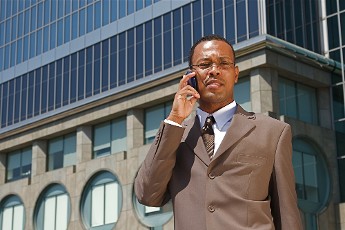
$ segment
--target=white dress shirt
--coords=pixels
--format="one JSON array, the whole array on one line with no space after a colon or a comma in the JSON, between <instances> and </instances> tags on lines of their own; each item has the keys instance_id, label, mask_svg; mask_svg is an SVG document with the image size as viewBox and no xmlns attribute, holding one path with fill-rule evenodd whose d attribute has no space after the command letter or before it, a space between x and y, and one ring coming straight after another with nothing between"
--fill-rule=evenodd
<instances>
[{"instance_id":1,"label":"white dress shirt","mask_svg":"<svg viewBox=\"0 0 345 230\"><path fill-rule=\"evenodd\" d=\"M236 110L236 103L234 100L233 102L211 114L207 113L203 111L199 108L197 108L196 113L199 118L200 122L200 127L203 127L205 121L208 116L213 116L216 122L213 125L213 127L215 138L214 137L215 143L214 153L215 155L217 151L226 133L226 132L230 125L230 123L234 114Z\"/></svg>"},{"instance_id":2,"label":"white dress shirt","mask_svg":"<svg viewBox=\"0 0 345 230\"><path fill-rule=\"evenodd\" d=\"M222 108L211 114L207 113L203 111L199 108L197 108L196 113L199 118L200 122L200 127L203 127L205 121L208 116L213 116L216 122L213 124L213 128L215 136L215 143L214 154L215 154L219 147L226 133L226 132L230 125L230 123L234 114L236 110L237 105L235 101L234 101ZM181 125L172 121L165 119L164 122L168 124L177 126L182 127Z\"/></svg>"}]
</instances>

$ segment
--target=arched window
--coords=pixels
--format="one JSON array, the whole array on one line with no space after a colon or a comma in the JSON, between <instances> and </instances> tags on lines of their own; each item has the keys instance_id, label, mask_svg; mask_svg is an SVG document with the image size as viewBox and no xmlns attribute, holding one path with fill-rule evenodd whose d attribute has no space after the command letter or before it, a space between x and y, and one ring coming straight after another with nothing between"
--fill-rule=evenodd
<instances>
[{"instance_id":1,"label":"arched window","mask_svg":"<svg viewBox=\"0 0 345 230\"><path fill-rule=\"evenodd\" d=\"M90 179L85 188L82 195L81 210L82 219L86 229L108 230L113 229L118 220L121 211L122 205L122 190L120 185L116 177L111 173L106 171L102 171Z\"/></svg>"},{"instance_id":2,"label":"arched window","mask_svg":"<svg viewBox=\"0 0 345 230\"><path fill-rule=\"evenodd\" d=\"M10 195L6 197L5 197L1 203L0 204L0 229L3 230L24 230L25 222L25 216L24 207L20 198L14 195Z\"/></svg>"},{"instance_id":3,"label":"arched window","mask_svg":"<svg viewBox=\"0 0 345 230\"><path fill-rule=\"evenodd\" d=\"M330 181L329 172L325 160L317 147L310 142L306 140L298 138L293 141L293 156L292 158L295 176L296 188L299 208L303 211L304 217L305 229L308 230L317 229L316 215L325 207L326 207L330 192Z\"/></svg>"},{"instance_id":4,"label":"arched window","mask_svg":"<svg viewBox=\"0 0 345 230\"><path fill-rule=\"evenodd\" d=\"M70 198L66 190L62 185L58 184L52 184L45 189L41 194L36 205L34 217L35 217L35 229L40 230L44 230L48 229L53 230L63 230L67 229L69 221L71 210Z\"/></svg>"}]
</instances>

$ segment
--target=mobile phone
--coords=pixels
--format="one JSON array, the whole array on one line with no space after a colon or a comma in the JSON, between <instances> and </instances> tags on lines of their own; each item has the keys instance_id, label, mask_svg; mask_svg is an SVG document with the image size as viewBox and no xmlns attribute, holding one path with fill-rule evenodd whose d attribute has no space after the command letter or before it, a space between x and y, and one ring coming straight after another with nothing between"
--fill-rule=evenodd
<instances>
[{"instance_id":1,"label":"mobile phone","mask_svg":"<svg viewBox=\"0 0 345 230\"><path fill-rule=\"evenodd\" d=\"M192 87L198 91L197 82L197 80L195 76L191 78L190 78L187 83L192 86ZM192 73L192 72L193 71L189 70L184 74L186 75Z\"/></svg>"}]
</instances>

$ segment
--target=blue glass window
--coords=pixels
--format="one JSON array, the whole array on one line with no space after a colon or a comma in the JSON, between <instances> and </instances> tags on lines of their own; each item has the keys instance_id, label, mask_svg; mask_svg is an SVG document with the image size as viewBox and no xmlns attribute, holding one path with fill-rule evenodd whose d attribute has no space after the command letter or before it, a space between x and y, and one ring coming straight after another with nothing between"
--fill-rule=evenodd
<instances>
[{"instance_id":1,"label":"blue glass window","mask_svg":"<svg viewBox=\"0 0 345 230\"><path fill-rule=\"evenodd\" d=\"M14 66L15 65L16 57L16 42L13 42L11 45L11 50L10 63L10 67Z\"/></svg>"},{"instance_id":2,"label":"blue glass window","mask_svg":"<svg viewBox=\"0 0 345 230\"><path fill-rule=\"evenodd\" d=\"M190 5L187 5L183 7L183 48L183 60L184 62L188 61L189 57L189 52L192 45L191 34L191 9Z\"/></svg>"},{"instance_id":3,"label":"blue glass window","mask_svg":"<svg viewBox=\"0 0 345 230\"><path fill-rule=\"evenodd\" d=\"M36 54L36 35L35 33L31 33L30 36L30 49L29 58L31 58L35 56Z\"/></svg>"},{"instance_id":4,"label":"blue glass window","mask_svg":"<svg viewBox=\"0 0 345 230\"><path fill-rule=\"evenodd\" d=\"M70 23L70 16L66 16L64 19L64 43L69 42L70 40L70 29L71 31L70 25L71 21Z\"/></svg>"},{"instance_id":5,"label":"blue glass window","mask_svg":"<svg viewBox=\"0 0 345 230\"><path fill-rule=\"evenodd\" d=\"M150 22L145 23L145 76L151 75L152 73L152 52L152 21L148 21Z\"/></svg>"},{"instance_id":6,"label":"blue glass window","mask_svg":"<svg viewBox=\"0 0 345 230\"><path fill-rule=\"evenodd\" d=\"M201 23L201 1L197 1L193 2L193 43L194 43L201 38L202 34L201 29L202 28Z\"/></svg>"},{"instance_id":7,"label":"blue glass window","mask_svg":"<svg viewBox=\"0 0 345 230\"><path fill-rule=\"evenodd\" d=\"M20 108L21 90L22 86L21 85L21 77L17 77L15 80L15 100L14 105L15 103L14 112L14 123L15 123L19 122L20 116ZM1 92L0 94L1 96Z\"/></svg>"},{"instance_id":8,"label":"blue glass window","mask_svg":"<svg viewBox=\"0 0 345 230\"><path fill-rule=\"evenodd\" d=\"M7 45L5 48L4 65L4 69L5 69L9 68L10 60L11 59L7 57L10 57L10 45Z\"/></svg>"},{"instance_id":9,"label":"blue glass window","mask_svg":"<svg viewBox=\"0 0 345 230\"><path fill-rule=\"evenodd\" d=\"M140 25L136 27L136 79L139 79L143 77L143 60L144 62L143 53L144 46L143 37L143 25Z\"/></svg>"},{"instance_id":10,"label":"blue glass window","mask_svg":"<svg viewBox=\"0 0 345 230\"><path fill-rule=\"evenodd\" d=\"M237 24L237 42L239 42L243 41L247 39L247 19L246 8L246 4L245 0L237 0L236 5Z\"/></svg>"},{"instance_id":11,"label":"blue glass window","mask_svg":"<svg viewBox=\"0 0 345 230\"><path fill-rule=\"evenodd\" d=\"M7 113L8 97L8 82L4 82L6 83L2 84L2 93L1 98L2 104L1 102L2 108L1 113L2 111L1 120L1 127L5 127L7 122Z\"/></svg>"},{"instance_id":12,"label":"blue glass window","mask_svg":"<svg viewBox=\"0 0 345 230\"><path fill-rule=\"evenodd\" d=\"M25 75L22 76L22 82L21 99L21 104L20 121L24 120L26 119L27 107L27 82L28 78L26 73Z\"/></svg>"},{"instance_id":13,"label":"blue glass window","mask_svg":"<svg viewBox=\"0 0 345 230\"><path fill-rule=\"evenodd\" d=\"M7 155L7 162L6 169L7 167L6 177L6 181L11 181L18 180L22 178L29 177L31 173L32 152L31 147L23 149L12 152Z\"/></svg>"},{"instance_id":14,"label":"blue glass window","mask_svg":"<svg viewBox=\"0 0 345 230\"><path fill-rule=\"evenodd\" d=\"M87 8L87 33L92 31L93 29L93 15L94 17L93 10L93 5L89 5Z\"/></svg>"},{"instance_id":15,"label":"blue glass window","mask_svg":"<svg viewBox=\"0 0 345 230\"><path fill-rule=\"evenodd\" d=\"M171 15L170 13L163 15L163 30L164 34L163 36L163 40L164 48L163 46L164 53L163 51L164 59L164 69L170 68L172 65L172 50L171 31Z\"/></svg>"},{"instance_id":16,"label":"blue glass window","mask_svg":"<svg viewBox=\"0 0 345 230\"><path fill-rule=\"evenodd\" d=\"M49 94L48 105L48 111L50 111L54 109L54 104L55 86L55 62L54 62L49 65L49 89L48 96Z\"/></svg>"},{"instance_id":17,"label":"blue glass window","mask_svg":"<svg viewBox=\"0 0 345 230\"><path fill-rule=\"evenodd\" d=\"M94 29L98 29L101 25L101 1L99 1L95 3L94 10Z\"/></svg>"},{"instance_id":18,"label":"blue glass window","mask_svg":"<svg viewBox=\"0 0 345 230\"><path fill-rule=\"evenodd\" d=\"M181 48L182 50L181 39L181 13L180 9L178 9L173 11L173 45L174 53L173 51L174 59L174 65L177 65L182 63L182 53Z\"/></svg>"},{"instance_id":19,"label":"blue glass window","mask_svg":"<svg viewBox=\"0 0 345 230\"><path fill-rule=\"evenodd\" d=\"M56 69L55 90L55 108L59 108L61 107L62 93L62 59L61 59L56 62Z\"/></svg>"},{"instance_id":20,"label":"blue glass window","mask_svg":"<svg viewBox=\"0 0 345 230\"><path fill-rule=\"evenodd\" d=\"M126 5L127 1L122 1L120 0L119 3L119 18L122 18L126 16Z\"/></svg>"},{"instance_id":21,"label":"blue glass window","mask_svg":"<svg viewBox=\"0 0 345 230\"><path fill-rule=\"evenodd\" d=\"M79 54L78 65L78 100L80 100L84 98L85 86L85 76L84 78L85 72L85 52L86 51L82 50L77 54Z\"/></svg>"},{"instance_id":22,"label":"blue glass window","mask_svg":"<svg viewBox=\"0 0 345 230\"><path fill-rule=\"evenodd\" d=\"M60 19L57 23L57 46L59 46L63 44L63 19Z\"/></svg>"},{"instance_id":23,"label":"blue glass window","mask_svg":"<svg viewBox=\"0 0 345 230\"><path fill-rule=\"evenodd\" d=\"M50 1L44 1L44 25L47 25L49 23L50 13ZM19 2L21 2L20 0Z\"/></svg>"},{"instance_id":24,"label":"blue glass window","mask_svg":"<svg viewBox=\"0 0 345 230\"><path fill-rule=\"evenodd\" d=\"M5 24L6 26L5 41L6 44L10 42L11 38L11 20L7 20Z\"/></svg>"},{"instance_id":25,"label":"blue glass window","mask_svg":"<svg viewBox=\"0 0 345 230\"><path fill-rule=\"evenodd\" d=\"M66 56L63 60L63 96L63 105L65 105L69 104L69 100L70 86L70 56Z\"/></svg>"},{"instance_id":26,"label":"blue glass window","mask_svg":"<svg viewBox=\"0 0 345 230\"><path fill-rule=\"evenodd\" d=\"M213 33L212 30L213 26L212 19L212 1L203 1L203 23L204 35L208 35Z\"/></svg>"},{"instance_id":27,"label":"blue glass window","mask_svg":"<svg viewBox=\"0 0 345 230\"><path fill-rule=\"evenodd\" d=\"M110 88L113 88L117 86L117 36L113 36L110 41L110 52L111 50L110 57Z\"/></svg>"},{"instance_id":28,"label":"blue glass window","mask_svg":"<svg viewBox=\"0 0 345 230\"><path fill-rule=\"evenodd\" d=\"M42 32L43 30L41 29L37 31L36 47L36 55L40 55L42 52L42 36L43 36Z\"/></svg>"},{"instance_id":29,"label":"blue glass window","mask_svg":"<svg viewBox=\"0 0 345 230\"><path fill-rule=\"evenodd\" d=\"M82 9L79 14L79 36L81 36L85 34L85 9Z\"/></svg>"},{"instance_id":30,"label":"blue glass window","mask_svg":"<svg viewBox=\"0 0 345 230\"><path fill-rule=\"evenodd\" d=\"M92 96L92 82L93 84L92 76L93 70L92 72L93 58L93 47L91 46L86 49L86 84L86 93L85 91L86 97L88 97Z\"/></svg>"},{"instance_id":31,"label":"blue glass window","mask_svg":"<svg viewBox=\"0 0 345 230\"><path fill-rule=\"evenodd\" d=\"M28 101L27 114L27 118L29 118L33 117L33 113L34 95L34 71L32 71L29 73L28 88Z\"/></svg>"},{"instance_id":32,"label":"blue glass window","mask_svg":"<svg viewBox=\"0 0 345 230\"><path fill-rule=\"evenodd\" d=\"M109 7L110 7L109 5L110 1L102 1L102 24L103 26L109 24Z\"/></svg>"},{"instance_id":33,"label":"blue glass window","mask_svg":"<svg viewBox=\"0 0 345 230\"><path fill-rule=\"evenodd\" d=\"M41 93L41 88L42 84L41 79L41 68L39 68L35 70L35 84L34 82L35 87L35 91L34 108L34 115L36 116L41 113L40 112L41 98L42 100Z\"/></svg>"},{"instance_id":34,"label":"blue glass window","mask_svg":"<svg viewBox=\"0 0 345 230\"><path fill-rule=\"evenodd\" d=\"M42 91L41 108L41 113L45 113L47 110L48 87L48 65L45 65L42 69Z\"/></svg>"},{"instance_id":35,"label":"blue glass window","mask_svg":"<svg viewBox=\"0 0 345 230\"><path fill-rule=\"evenodd\" d=\"M23 34L24 16L23 13L20 13L18 16L18 28L17 26L18 30L18 37L21 37ZM0 46L1 44L1 37L2 37L0 34ZM3 31L2 29L1 32Z\"/></svg>"},{"instance_id":36,"label":"blue glass window","mask_svg":"<svg viewBox=\"0 0 345 230\"><path fill-rule=\"evenodd\" d=\"M79 6L78 5L79 1L72 1L72 12L76 11L77 10Z\"/></svg>"},{"instance_id":37,"label":"blue glass window","mask_svg":"<svg viewBox=\"0 0 345 230\"><path fill-rule=\"evenodd\" d=\"M76 101L77 89L77 58L77 53L75 53L71 55L71 68L70 85L70 103L72 103Z\"/></svg>"},{"instance_id":38,"label":"blue glass window","mask_svg":"<svg viewBox=\"0 0 345 230\"><path fill-rule=\"evenodd\" d=\"M72 38L71 38L72 40L78 37L78 12L74 13L72 15Z\"/></svg>"},{"instance_id":39,"label":"blue glass window","mask_svg":"<svg viewBox=\"0 0 345 230\"><path fill-rule=\"evenodd\" d=\"M111 13L111 22L115 21L116 19L117 21L117 8L118 0L114 0L110 2L111 6L110 15Z\"/></svg>"},{"instance_id":40,"label":"blue glass window","mask_svg":"<svg viewBox=\"0 0 345 230\"><path fill-rule=\"evenodd\" d=\"M13 78L9 83L8 100L8 109L7 120L7 124L6 126L12 125L13 123L13 117L14 101L14 84L15 82Z\"/></svg>"},{"instance_id":41,"label":"blue glass window","mask_svg":"<svg viewBox=\"0 0 345 230\"><path fill-rule=\"evenodd\" d=\"M49 26L45 26L47 27L44 27L43 32L43 52L44 52L48 51L49 47Z\"/></svg>"},{"instance_id":42,"label":"blue glass window","mask_svg":"<svg viewBox=\"0 0 345 230\"><path fill-rule=\"evenodd\" d=\"M17 42L17 51L16 56L17 54L16 59L17 59L16 62L18 64L22 62L22 56L23 48L23 44L22 39L18 39ZM2 62L2 49L0 49L0 71L2 68L1 69Z\"/></svg>"},{"instance_id":43,"label":"blue glass window","mask_svg":"<svg viewBox=\"0 0 345 230\"><path fill-rule=\"evenodd\" d=\"M223 20L223 2L221 1L214 1L214 33L220 35L220 36L224 36L224 32L223 25L224 27Z\"/></svg>"},{"instance_id":44,"label":"blue glass window","mask_svg":"<svg viewBox=\"0 0 345 230\"><path fill-rule=\"evenodd\" d=\"M162 70L162 24L160 16L159 18L154 19L154 72L158 72Z\"/></svg>"},{"instance_id":45,"label":"blue glass window","mask_svg":"<svg viewBox=\"0 0 345 230\"><path fill-rule=\"evenodd\" d=\"M12 41L16 39L17 37L17 26L18 28L17 21L17 16L13 16L15 17L12 17L12 31L11 29L12 34L11 39Z\"/></svg>"},{"instance_id":46,"label":"blue glass window","mask_svg":"<svg viewBox=\"0 0 345 230\"><path fill-rule=\"evenodd\" d=\"M31 9L31 31L32 31L36 30L37 26L36 19L37 21L37 13L35 12L37 12L36 8L37 10L36 6L33 6Z\"/></svg>"},{"instance_id":47,"label":"blue glass window","mask_svg":"<svg viewBox=\"0 0 345 230\"><path fill-rule=\"evenodd\" d=\"M126 82L126 44L126 32L124 32L119 35L119 57L122 57L120 58L119 59L119 78L118 76L119 81L118 84L121 85L125 84Z\"/></svg>"},{"instance_id":48,"label":"blue glass window","mask_svg":"<svg viewBox=\"0 0 345 230\"><path fill-rule=\"evenodd\" d=\"M109 39L102 41L102 80L101 91L107 91L109 87Z\"/></svg>"},{"instance_id":49,"label":"blue glass window","mask_svg":"<svg viewBox=\"0 0 345 230\"><path fill-rule=\"evenodd\" d=\"M26 10L24 13L24 18L25 16L24 23L24 35L28 34L30 29L29 22L30 24L30 10Z\"/></svg>"},{"instance_id":50,"label":"blue glass window","mask_svg":"<svg viewBox=\"0 0 345 230\"><path fill-rule=\"evenodd\" d=\"M230 43L234 44L235 42L235 26L234 21L235 23L234 10L234 6L233 1L225 1L225 15L226 33L226 37Z\"/></svg>"},{"instance_id":51,"label":"blue glass window","mask_svg":"<svg viewBox=\"0 0 345 230\"><path fill-rule=\"evenodd\" d=\"M49 140L48 147L48 170L52 170L69 166L74 165L76 162L76 135L75 133L71 133L66 135Z\"/></svg>"},{"instance_id":52,"label":"blue glass window","mask_svg":"<svg viewBox=\"0 0 345 230\"><path fill-rule=\"evenodd\" d=\"M130 29L127 33L127 82L130 82L134 80L134 68L135 64L134 55L134 46L135 48L134 39L134 29Z\"/></svg>"},{"instance_id":53,"label":"blue glass window","mask_svg":"<svg viewBox=\"0 0 345 230\"><path fill-rule=\"evenodd\" d=\"M134 2L135 4L134 0L130 1L127 1L127 13L128 15L134 13Z\"/></svg>"},{"instance_id":54,"label":"blue glass window","mask_svg":"<svg viewBox=\"0 0 345 230\"><path fill-rule=\"evenodd\" d=\"M100 93L100 61L101 63L100 54L101 50L100 49L100 43L98 43L94 45L94 74L93 79L94 77L94 82L93 91L94 95Z\"/></svg>"},{"instance_id":55,"label":"blue glass window","mask_svg":"<svg viewBox=\"0 0 345 230\"><path fill-rule=\"evenodd\" d=\"M51 8L50 17L51 15L50 19L50 22L52 22L56 20L57 3L57 2L58 1L49 1L51 2L51 6L50 10Z\"/></svg>"},{"instance_id":56,"label":"blue glass window","mask_svg":"<svg viewBox=\"0 0 345 230\"><path fill-rule=\"evenodd\" d=\"M50 49L51 49L55 48L56 44L56 23L52 23L50 26Z\"/></svg>"},{"instance_id":57,"label":"blue glass window","mask_svg":"<svg viewBox=\"0 0 345 230\"><path fill-rule=\"evenodd\" d=\"M71 2L74 2L72 1L65 1L65 15L69 14L71 11Z\"/></svg>"},{"instance_id":58,"label":"blue glass window","mask_svg":"<svg viewBox=\"0 0 345 230\"><path fill-rule=\"evenodd\" d=\"M64 12L64 6L63 5L65 1L60 1L62 0L58 1L60 0L57 1L58 5L58 10L57 8L58 12L58 18L59 20L62 16L63 18Z\"/></svg>"}]
</instances>

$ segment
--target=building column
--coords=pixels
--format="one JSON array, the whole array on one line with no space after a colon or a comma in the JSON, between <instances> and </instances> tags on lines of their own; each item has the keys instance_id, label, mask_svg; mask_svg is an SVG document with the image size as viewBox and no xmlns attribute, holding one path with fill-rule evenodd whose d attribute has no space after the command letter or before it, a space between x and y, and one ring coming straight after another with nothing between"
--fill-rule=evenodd
<instances>
[{"instance_id":1,"label":"building column","mask_svg":"<svg viewBox=\"0 0 345 230\"><path fill-rule=\"evenodd\" d=\"M45 140L38 140L34 142L32 148L32 160L31 177L38 176L36 175L44 174L46 171L47 165L47 161L48 157L47 156L48 152L47 141Z\"/></svg>"},{"instance_id":2,"label":"building column","mask_svg":"<svg viewBox=\"0 0 345 230\"><path fill-rule=\"evenodd\" d=\"M317 102L319 118L319 122L320 126L330 129L333 129L332 115L331 112L332 111L331 104L332 102L330 97L330 91L329 87L324 87L326 88L317 88Z\"/></svg>"},{"instance_id":3,"label":"building column","mask_svg":"<svg viewBox=\"0 0 345 230\"><path fill-rule=\"evenodd\" d=\"M252 111L258 113L266 113L268 112L279 113L279 95L278 88L279 90L278 73L276 70L268 68L258 68L251 71L250 75L251 79L251 93Z\"/></svg>"},{"instance_id":4,"label":"building column","mask_svg":"<svg viewBox=\"0 0 345 230\"><path fill-rule=\"evenodd\" d=\"M144 113L142 109L132 109L127 112L127 148L128 150L134 148L144 145Z\"/></svg>"},{"instance_id":5,"label":"building column","mask_svg":"<svg viewBox=\"0 0 345 230\"><path fill-rule=\"evenodd\" d=\"M77 160L76 165L83 162L90 161L92 158L92 127L90 126L82 126L77 128L77 144L76 148Z\"/></svg>"}]
</instances>

